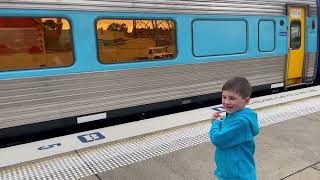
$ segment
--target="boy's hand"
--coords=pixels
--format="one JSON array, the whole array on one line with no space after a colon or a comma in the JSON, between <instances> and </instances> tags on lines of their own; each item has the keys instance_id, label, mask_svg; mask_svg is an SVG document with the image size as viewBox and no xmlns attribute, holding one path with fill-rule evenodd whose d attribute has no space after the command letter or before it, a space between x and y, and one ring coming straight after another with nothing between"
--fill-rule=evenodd
<instances>
[{"instance_id":1,"label":"boy's hand","mask_svg":"<svg viewBox=\"0 0 320 180\"><path fill-rule=\"evenodd\" d=\"M211 121L220 120L224 119L223 118L221 115L221 112L214 112L211 118Z\"/></svg>"}]
</instances>

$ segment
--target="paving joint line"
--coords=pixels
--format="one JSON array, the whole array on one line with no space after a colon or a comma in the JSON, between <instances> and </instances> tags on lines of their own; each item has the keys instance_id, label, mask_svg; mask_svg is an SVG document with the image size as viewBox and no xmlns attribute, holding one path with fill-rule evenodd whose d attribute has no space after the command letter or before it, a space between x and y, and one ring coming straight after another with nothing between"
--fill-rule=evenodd
<instances>
[{"instance_id":1,"label":"paving joint line","mask_svg":"<svg viewBox=\"0 0 320 180\"><path fill-rule=\"evenodd\" d=\"M298 173L303 171L311 167L312 169L312 165L313 166L319 163L320 163L320 161L317 162L306 167L295 172L288 175L283 178L279 179L282 180L284 180L296 174L298 174Z\"/></svg>"},{"instance_id":2,"label":"paving joint line","mask_svg":"<svg viewBox=\"0 0 320 180\"><path fill-rule=\"evenodd\" d=\"M312 166L311 168L316 169L314 170L320 171L320 169L317 168Z\"/></svg>"},{"instance_id":3,"label":"paving joint line","mask_svg":"<svg viewBox=\"0 0 320 180\"><path fill-rule=\"evenodd\" d=\"M77 155L86 165L91 171L93 174L94 175L100 180L103 180L95 173L94 172L94 171L86 161L79 153L78 150L74 150Z\"/></svg>"}]
</instances>

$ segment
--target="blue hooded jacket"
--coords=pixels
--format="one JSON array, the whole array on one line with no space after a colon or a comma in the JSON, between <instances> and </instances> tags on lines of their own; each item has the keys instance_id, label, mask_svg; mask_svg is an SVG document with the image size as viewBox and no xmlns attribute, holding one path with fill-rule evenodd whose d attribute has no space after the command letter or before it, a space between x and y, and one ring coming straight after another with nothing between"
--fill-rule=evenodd
<instances>
[{"instance_id":1,"label":"blue hooded jacket","mask_svg":"<svg viewBox=\"0 0 320 180\"><path fill-rule=\"evenodd\" d=\"M210 130L210 138L212 143L216 146L215 155L215 160L217 168L214 173L218 178L220 180L256 180L256 170L254 158L255 146L254 138L259 132L257 113L247 107L242 110L228 115L221 121L217 120L213 121L212 126Z\"/></svg>"}]
</instances>

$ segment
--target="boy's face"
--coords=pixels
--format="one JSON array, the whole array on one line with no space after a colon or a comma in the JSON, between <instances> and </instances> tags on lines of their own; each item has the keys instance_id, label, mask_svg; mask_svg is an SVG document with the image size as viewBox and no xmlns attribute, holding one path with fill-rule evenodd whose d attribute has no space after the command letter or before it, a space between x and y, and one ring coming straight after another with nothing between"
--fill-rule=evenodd
<instances>
[{"instance_id":1,"label":"boy's face","mask_svg":"<svg viewBox=\"0 0 320 180\"><path fill-rule=\"evenodd\" d=\"M222 103L225 109L228 114L231 114L240 110L241 110L249 103L250 99L249 97L245 98L243 98L237 93L236 93L233 91L224 90L222 93Z\"/></svg>"}]
</instances>

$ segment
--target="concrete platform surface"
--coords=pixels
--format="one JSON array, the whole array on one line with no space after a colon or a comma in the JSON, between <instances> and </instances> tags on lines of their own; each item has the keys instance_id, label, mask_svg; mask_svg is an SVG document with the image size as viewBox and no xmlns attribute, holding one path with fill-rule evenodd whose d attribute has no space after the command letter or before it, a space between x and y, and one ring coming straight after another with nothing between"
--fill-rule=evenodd
<instances>
[{"instance_id":1,"label":"concrete platform surface","mask_svg":"<svg viewBox=\"0 0 320 180\"><path fill-rule=\"evenodd\" d=\"M259 180L276 180L280 179L289 180L320 180L320 112L300 117L261 128L261 133L256 139L256 157L257 175ZM125 166L84 178L81 180L93 180L97 179L108 180L199 180L215 179L212 172L215 167L213 157L214 146L208 142L161 156Z\"/></svg>"}]
</instances>

